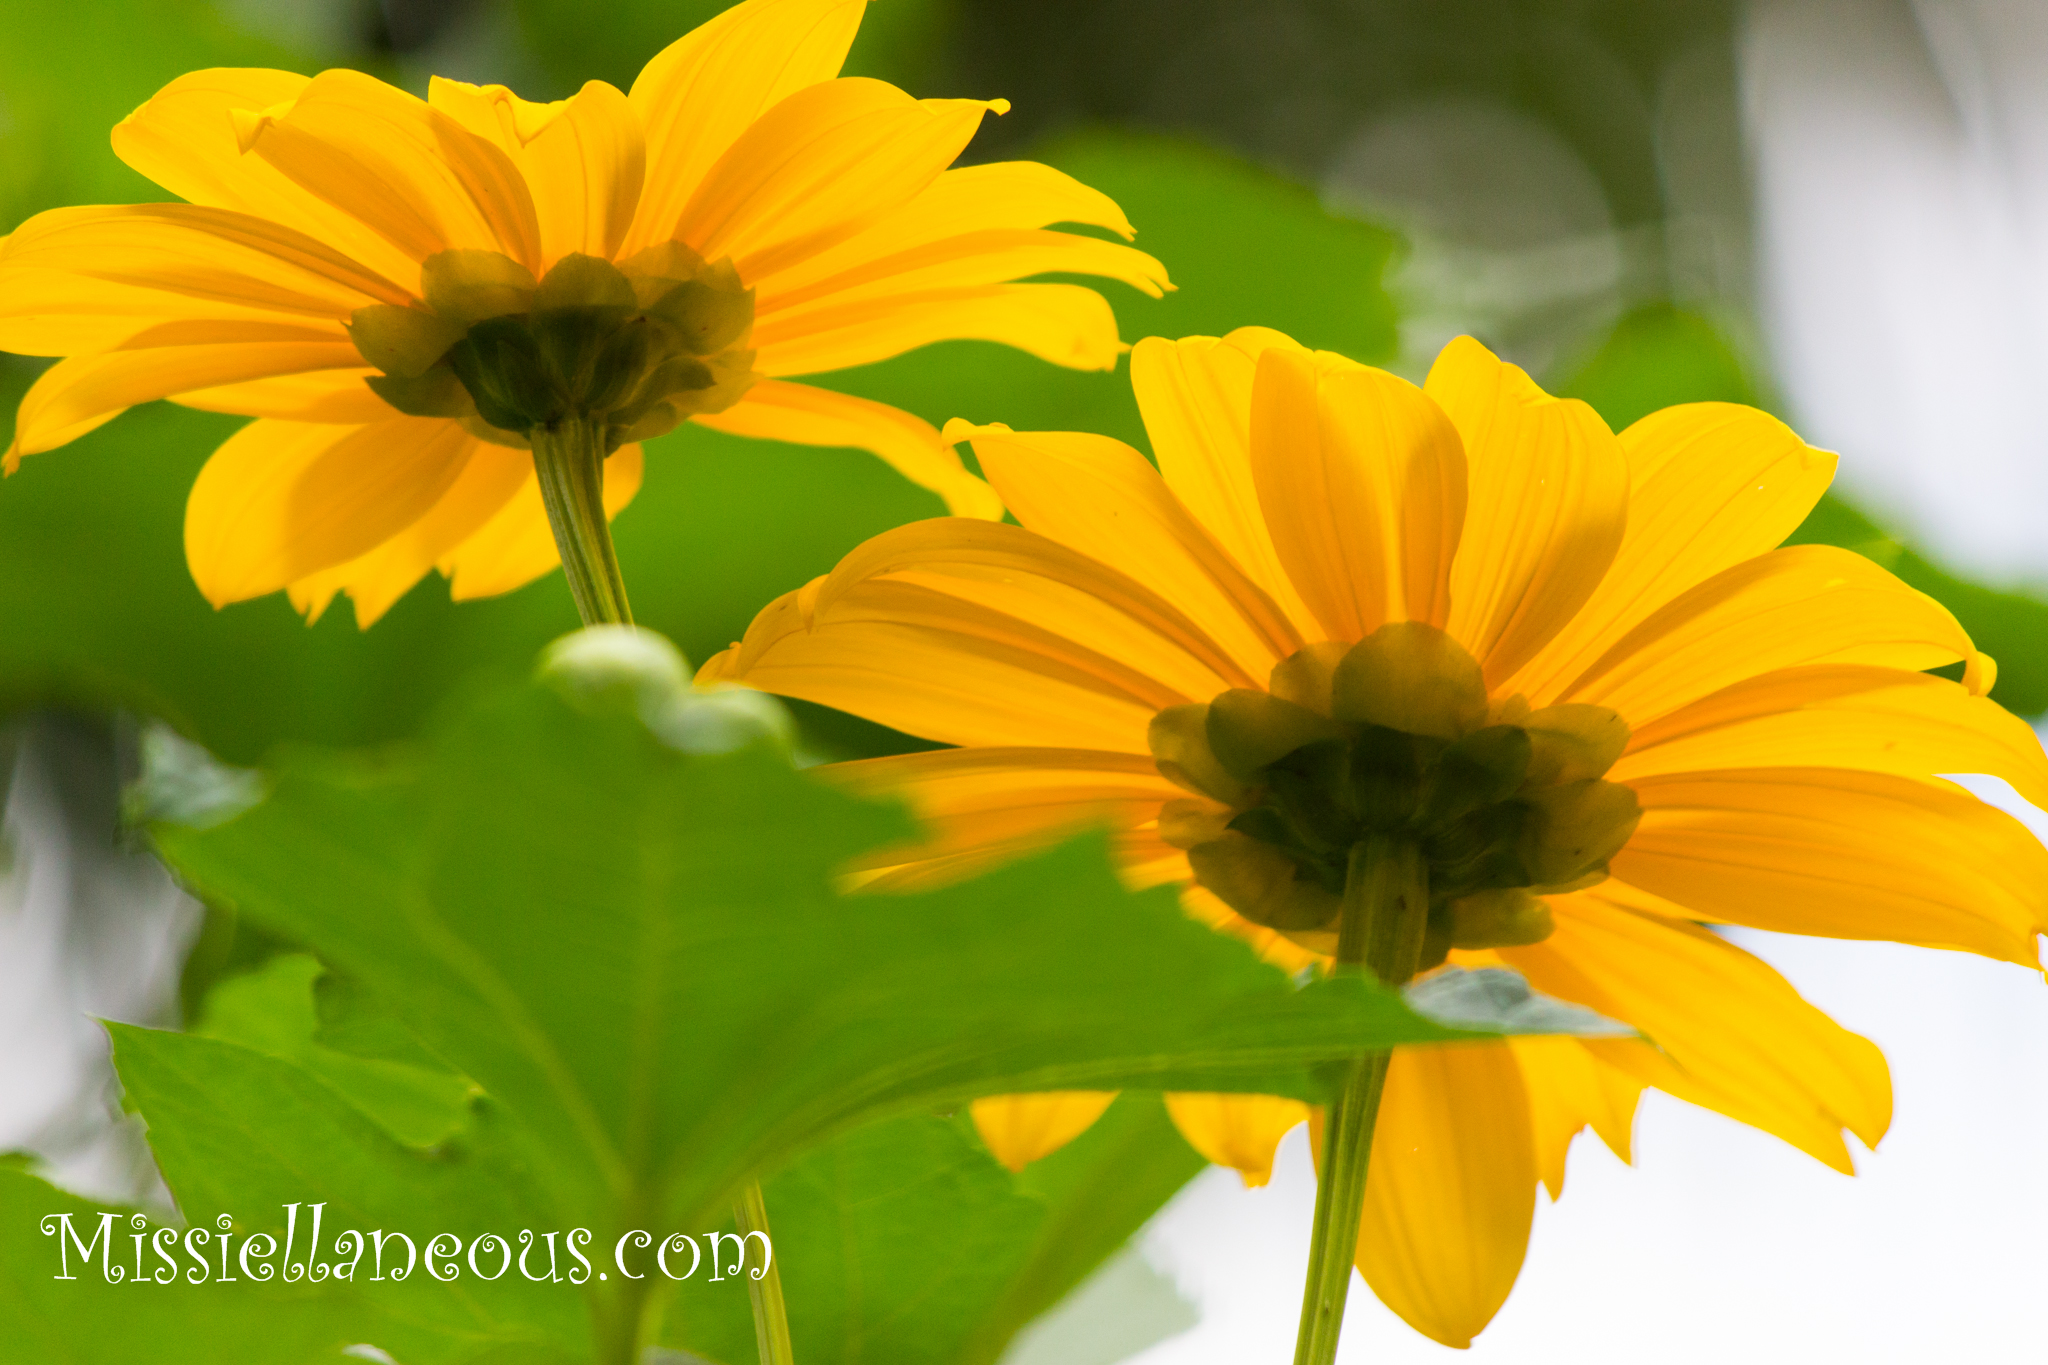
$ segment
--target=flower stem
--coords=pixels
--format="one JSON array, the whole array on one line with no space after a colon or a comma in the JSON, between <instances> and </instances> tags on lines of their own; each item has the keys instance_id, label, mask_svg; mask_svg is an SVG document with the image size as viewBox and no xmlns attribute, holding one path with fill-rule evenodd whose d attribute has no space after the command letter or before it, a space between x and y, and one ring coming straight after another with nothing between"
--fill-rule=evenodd
<instances>
[{"instance_id":1,"label":"flower stem","mask_svg":"<svg viewBox=\"0 0 2048 1365\"><path fill-rule=\"evenodd\" d=\"M1357 1246L1375 1122L1392 1053L1378 1048L1342 1064L1335 1101L1327 1110L1307 1278L1294 1365L1333 1365ZM1337 951L1337 972L1368 970L1388 986L1402 985L1416 973L1428 914L1428 868L1418 848L1406 839L1374 832L1350 849Z\"/></svg>"},{"instance_id":2,"label":"flower stem","mask_svg":"<svg viewBox=\"0 0 2048 1365\"><path fill-rule=\"evenodd\" d=\"M602 423L572 416L550 427L535 427L529 434L541 494L572 594L584 624L630 624L632 618L605 514L603 497L604 435Z\"/></svg>"},{"instance_id":3,"label":"flower stem","mask_svg":"<svg viewBox=\"0 0 2048 1365\"><path fill-rule=\"evenodd\" d=\"M760 1365L793 1365L794 1357L779 1273L769 1248L763 1248L767 1260L764 1276L748 1283L753 1308ZM756 1230L766 1237L769 1231L764 1197L758 1180L749 1180L735 1203L735 1215L739 1233L744 1238Z\"/></svg>"},{"instance_id":4,"label":"flower stem","mask_svg":"<svg viewBox=\"0 0 2048 1365\"><path fill-rule=\"evenodd\" d=\"M536 427L529 432L540 490L568 582L583 625L632 624L632 615L610 534L603 501L604 433L602 423L572 416L550 427ZM778 1268L770 1257L763 1278L749 1283L762 1365L793 1365L794 1359ZM765 1202L758 1180L748 1180L734 1207L741 1237L752 1231L769 1232ZM635 1350L645 1294L632 1296L619 1337L627 1354Z\"/></svg>"}]
</instances>

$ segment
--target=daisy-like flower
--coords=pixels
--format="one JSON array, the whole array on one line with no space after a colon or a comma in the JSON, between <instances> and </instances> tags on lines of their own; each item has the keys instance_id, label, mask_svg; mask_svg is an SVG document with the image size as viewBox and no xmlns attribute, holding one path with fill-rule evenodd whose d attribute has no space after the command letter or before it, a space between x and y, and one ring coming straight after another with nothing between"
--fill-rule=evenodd
<instances>
[{"instance_id":1,"label":"daisy-like flower","mask_svg":"<svg viewBox=\"0 0 2048 1365\"><path fill-rule=\"evenodd\" d=\"M826 576L775 602L700 675L835 706L955 747L828 768L858 790L904 794L929 822L930 842L877 854L855 874L876 888L913 888L964 875L1106 819L1131 882L1182 885L1189 910L1292 967L1329 960L1359 848L1390 847L1429 891L1386 975L1398 980L1441 963L1510 965L1541 990L1635 1026L1642 1039L1547 1038L1396 1050L1384 1078L1355 1262L1380 1299L1437 1342L1464 1347L1502 1304L1522 1263L1538 1184L1561 1193L1568 1143L1589 1124L1624 1159L1639 1092L1651 1085L1763 1129L1847 1173L1846 1131L1874 1145L1891 1117L1888 1072L1879 1050L1809 1006L1777 973L1703 924L1963 949L2032 967L2048 907L2048 853L2021 824L1938 776L1989 772L2048 806L2048 762L2031 730L1985 697L1994 669L1943 607L1852 552L1819 545L1778 548L1830 483L1835 462L1762 412L1718 403L1667 408L1615 436L1584 403L1556 399L1468 338L1447 347L1423 386L1250 328L1225 337L1140 342L1131 373L1158 465L1102 436L957 426L1021 526L940 518L873 538ZM1258 1182L1305 1106L1275 1097L1172 1096L1172 1113L1195 1148ZM1086 1093L1002 1098L976 1107L992 1149L1019 1165L1085 1129L1108 1097ZM1960 683L1926 671L1962 662Z\"/></svg>"},{"instance_id":2,"label":"daisy-like flower","mask_svg":"<svg viewBox=\"0 0 2048 1365\"><path fill-rule=\"evenodd\" d=\"M649 62L628 94L596 81L565 101L531 104L503 88L435 79L426 102L355 71L206 70L178 78L114 129L115 152L186 203L66 208L37 215L0 243L0 350L64 357L24 397L6 471L153 398L256 418L210 458L187 505L186 548L195 580L215 606L284 589L310 617L345 590L365 626L435 566L460 600L511 590L558 562L536 470L534 434L578 427L568 493L614 514L639 487L642 441L687 420L739 435L871 450L964 516L999 517L1001 505L926 422L886 406L791 382L788 377L865 364L944 338L992 339L1074 368L1111 368L1121 348L1107 302L1081 285L1013 282L1045 271L1113 277L1158 296L1167 278L1155 260L1119 243L1046 229L1056 222L1132 231L1113 201L1035 162L948 168L998 101L918 100L879 80L835 78L864 12L863 0L747 0L682 38Z\"/></svg>"}]
</instances>

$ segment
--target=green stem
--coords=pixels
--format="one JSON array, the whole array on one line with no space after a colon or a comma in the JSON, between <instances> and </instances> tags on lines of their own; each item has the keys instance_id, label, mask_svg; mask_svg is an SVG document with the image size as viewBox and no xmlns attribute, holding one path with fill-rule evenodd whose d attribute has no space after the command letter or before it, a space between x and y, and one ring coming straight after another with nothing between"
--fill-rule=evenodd
<instances>
[{"instance_id":1,"label":"green stem","mask_svg":"<svg viewBox=\"0 0 2048 1365\"><path fill-rule=\"evenodd\" d=\"M583 624L631 624L632 616L604 511L603 488L605 445L603 423L571 417L550 428L534 428L529 434L541 493L569 585ZM778 1269L770 1259L764 1278L749 1283L762 1365L793 1365L793 1353ZM637 1284L622 1292L618 1310L600 1331L623 1360L633 1359L645 1312L646 1292ZM758 1180L747 1181L735 1209L741 1237L752 1231L768 1232L765 1202Z\"/></svg>"},{"instance_id":2,"label":"green stem","mask_svg":"<svg viewBox=\"0 0 2048 1365\"><path fill-rule=\"evenodd\" d=\"M1334 1103L1327 1110L1307 1278L1294 1365L1333 1365L1356 1251L1374 1127L1392 1052L1386 1048L1363 1053L1343 1066ZM1416 974L1428 912L1428 868L1417 847L1405 839L1375 832L1350 849L1337 951L1337 971L1369 970L1384 984L1399 986Z\"/></svg>"},{"instance_id":3,"label":"green stem","mask_svg":"<svg viewBox=\"0 0 2048 1365\"><path fill-rule=\"evenodd\" d=\"M749 1281L749 1292L753 1308L760 1365L793 1365L794 1357L778 1267L770 1255L762 1279ZM769 1230L764 1197L758 1180L749 1180L735 1203L735 1215L739 1233L744 1238L756 1230L767 1237Z\"/></svg>"},{"instance_id":4,"label":"green stem","mask_svg":"<svg viewBox=\"0 0 2048 1365\"><path fill-rule=\"evenodd\" d=\"M550 428L535 427L529 434L541 494L572 594L584 624L631 623L632 618L604 511L602 474L606 453L603 423L581 418L567 418Z\"/></svg>"}]
</instances>

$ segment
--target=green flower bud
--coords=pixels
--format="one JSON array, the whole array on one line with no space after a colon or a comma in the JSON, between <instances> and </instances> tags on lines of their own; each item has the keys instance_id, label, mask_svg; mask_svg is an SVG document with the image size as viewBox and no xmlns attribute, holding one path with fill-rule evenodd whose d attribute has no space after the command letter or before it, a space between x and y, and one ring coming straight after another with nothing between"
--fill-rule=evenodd
<instances>
[{"instance_id":1,"label":"green flower bud","mask_svg":"<svg viewBox=\"0 0 2048 1365\"><path fill-rule=\"evenodd\" d=\"M1207 745L1220 764L1233 776L1246 783L1256 782L1262 769L1315 740L1342 738L1343 730L1336 723L1305 708L1263 692L1249 689L1231 689L1220 694L1209 704L1205 725Z\"/></svg>"},{"instance_id":2,"label":"green flower bud","mask_svg":"<svg viewBox=\"0 0 2048 1365\"><path fill-rule=\"evenodd\" d=\"M1148 743L1161 775L1185 789L1233 805L1245 805L1246 790L1223 768L1209 748L1206 737L1207 705L1196 703L1168 708L1156 714L1148 728Z\"/></svg>"},{"instance_id":3,"label":"green flower bud","mask_svg":"<svg viewBox=\"0 0 2048 1365\"><path fill-rule=\"evenodd\" d=\"M1527 791L1521 798L1534 816L1523 833L1521 853L1528 872L1527 884L1547 886L1568 883L1605 864L1625 845L1640 819L1640 807L1634 790L1620 784L1588 779Z\"/></svg>"},{"instance_id":4,"label":"green flower bud","mask_svg":"<svg viewBox=\"0 0 2048 1365\"><path fill-rule=\"evenodd\" d=\"M1366 723L1452 741L1485 723L1489 702L1480 666L1462 647L1442 631L1421 622L1389 623L1355 646L1342 658L1333 677L1332 714L1340 720Z\"/></svg>"},{"instance_id":5,"label":"green flower bud","mask_svg":"<svg viewBox=\"0 0 2048 1365\"><path fill-rule=\"evenodd\" d=\"M1450 946L1468 950L1507 946L1523 946L1541 942L1554 931L1553 914L1545 901L1522 888L1505 888L1476 893L1450 902L1448 912Z\"/></svg>"},{"instance_id":6,"label":"green flower bud","mask_svg":"<svg viewBox=\"0 0 2048 1365\"><path fill-rule=\"evenodd\" d=\"M1341 898L1297 877L1295 864L1280 851L1251 838L1235 833L1189 850L1189 859L1198 881L1250 922L1285 931L1322 928L1334 921L1341 909Z\"/></svg>"},{"instance_id":7,"label":"green flower bud","mask_svg":"<svg viewBox=\"0 0 2048 1365\"><path fill-rule=\"evenodd\" d=\"M1530 712L1522 722L1533 747L1528 776L1531 785L1552 785L1602 777L1620 756L1629 741L1630 729L1617 713L1606 708L1583 704L1566 704Z\"/></svg>"}]
</instances>

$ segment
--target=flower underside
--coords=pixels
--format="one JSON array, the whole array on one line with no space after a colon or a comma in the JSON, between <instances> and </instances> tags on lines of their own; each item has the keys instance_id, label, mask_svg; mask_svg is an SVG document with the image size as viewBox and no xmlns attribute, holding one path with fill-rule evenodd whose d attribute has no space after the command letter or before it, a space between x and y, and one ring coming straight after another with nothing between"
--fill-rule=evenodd
<instances>
[{"instance_id":1,"label":"flower underside","mask_svg":"<svg viewBox=\"0 0 2048 1365\"><path fill-rule=\"evenodd\" d=\"M707 264L688 247L671 241L616 264L583 253L565 256L539 280L512 258L484 250L448 250L429 257L423 265L424 306L373 305L353 313L349 334L366 361L384 372L368 384L388 404L407 415L456 419L478 439L527 449L530 433L574 418L601 425L607 450L666 433L690 415L721 412L739 401L753 381L753 350L744 348L754 321L754 296L727 260Z\"/></svg>"},{"instance_id":2,"label":"flower underside","mask_svg":"<svg viewBox=\"0 0 2048 1365\"><path fill-rule=\"evenodd\" d=\"M1335 938L1350 850L1370 834L1391 834L1413 842L1427 863L1431 893L1423 967L1439 964L1451 950L1535 943L1551 933L1550 911L1538 896L1597 884L1636 827L1640 810L1633 790L1601 779L1628 743L1629 729L1614 711L1584 704L1531 709L1521 696L1490 703L1479 665L1449 635L1420 622L1387 624L1357 645L1318 644L1297 652L1273 669L1270 691L1232 688L1208 703L1171 707L1153 719L1149 742L1162 774L1203 798L1168 803L1159 820L1162 837L1187 851L1196 878L1244 917L1326 951Z\"/></svg>"}]
</instances>

